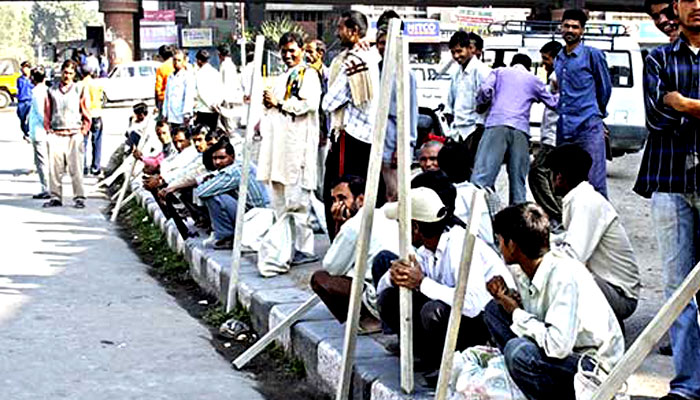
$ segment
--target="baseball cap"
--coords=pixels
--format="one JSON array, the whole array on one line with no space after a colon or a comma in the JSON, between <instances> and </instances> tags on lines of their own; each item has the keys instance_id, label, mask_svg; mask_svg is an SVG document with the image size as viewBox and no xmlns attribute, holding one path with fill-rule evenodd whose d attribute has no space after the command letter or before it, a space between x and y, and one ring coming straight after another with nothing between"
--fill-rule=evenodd
<instances>
[{"instance_id":1,"label":"baseball cap","mask_svg":"<svg viewBox=\"0 0 700 400\"><path fill-rule=\"evenodd\" d=\"M422 222L430 223L439 221L446 217L447 213L447 209L438 195L434 190L426 187L411 188L409 195L411 199L411 219ZM398 220L398 202L387 204L384 208L385 216L390 219Z\"/></svg>"}]
</instances>

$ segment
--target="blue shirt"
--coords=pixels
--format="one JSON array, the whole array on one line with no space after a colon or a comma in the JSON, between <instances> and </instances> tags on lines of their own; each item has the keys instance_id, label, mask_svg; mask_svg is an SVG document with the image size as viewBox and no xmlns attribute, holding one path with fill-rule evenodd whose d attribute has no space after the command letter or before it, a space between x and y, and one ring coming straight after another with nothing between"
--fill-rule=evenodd
<instances>
[{"instance_id":1,"label":"blue shirt","mask_svg":"<svg viewBox=\"0 0 700 400\"><path fill-rule=\"evenodd\" d=\"M479 88L486 79L492 70L475 57L472 57L465 68L459 66L458 70L452 75L448 98L444 113L453 115L454 119L452 125L453 130L452 136L458 136L462 139L467 139L465 138L477 129L477 125L483 125L484 119L484 115L476 111L477 105L476 96Z\"/></svg>"},{"instance_id":2,"label":"blue shirt","mask_svg":"<svg viewBox=\"0 0 700 400\"><path fill-rule=\"evenodd\" d=\"M17 94L16 99L18 103L29 102L32 100L32 90L34 86L30 80L26 76L22 75L17 79Z\"/></svg>"},{"instance_id":3,"label":"blue shirt","mask_svg":"<svg viewBox=\"0 0 700 400\"><path fill-rule=\"evenodd\" d=\"M184 123L185 116L192 116L194 105L196 86L193 73L185 68L173 73L168 77L163 106L163 116L168 123L175 123L180 124Z\"/></svg>"},{"instance_id":4,"label":"blue shirt","mask_svg":"<svg viewBox=\"0 0 700 400\"><path fill-rule=\"evenodd\" d=\"M700 99L700 57L691 51L683 34L674 42L658 47L652 51L646 59L644 80L645 86L645 103L647 127L649 132L637 180L633 190L644 197L650 197L654 192L677 193L700 193L700 121L688 114L681 113L664 104L663 98L665 94L675 91L688 98Z\"/></svg>"},{"instance_id":5,"label":"blue shirt","mask_svg":"<svg viewBox=\"0 0 700 400\"><path fill-rule=\"evenodd\" d=\"M557 110L560 117L558 138L570 138L578 133L578 128L587 120L594 117L603 118L607 115L606 108L611 95L612 87L611 80L605 55L598 49L579 44L569 55L564 47L556 57L554 66L558 81L560 97Z\"/></svg>"},{"instance_id":6,"label":"blue shirt","mask_svg":"<svg viewBox=\"0 0 700 400\"><path fill-rule=\"evenodd\" d=\"M242 176L242 163L237 161L213 174L197 179L201 183L194 189L194 194L200 198L204 199L225 193L231 193L237 200ZM266 207L269 203L267 192L264 186L257 180L255 167L251 164L250 171L246 204L247 209L262 207Z\"/></svg>"}]
</instances>

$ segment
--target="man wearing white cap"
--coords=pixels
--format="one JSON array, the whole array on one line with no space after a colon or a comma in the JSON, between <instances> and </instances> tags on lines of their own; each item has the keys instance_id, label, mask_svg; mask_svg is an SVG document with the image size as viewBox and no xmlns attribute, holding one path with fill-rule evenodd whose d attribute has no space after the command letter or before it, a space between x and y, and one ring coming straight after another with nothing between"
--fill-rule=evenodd
<instances>
[{"instance_id":1,"label":"man wearing white cap","mask_svg":"<svg viewBox=\"0 0 700 400\"><path fill-rule=\"evenodd\" d=\"M456 221L435 191L426 187L411 188L412 238L413 246L418 248L416 255L411 255L408 260L395 260L377 283L378 305L382 320L393 332L399 332L399 286L413 290L414 343L421 344L414 349L426 367L435 368L439 366L462 255L465 231ZM476 345L485 344L490 336L481 316L484 308L491 298L484 284L493 276L502 275L510 287L515 286L508 270L499 255L482 239L477 238L462 312L463 316L458 335L457 351ZM386 217L397 220L397 203L385 206Z\"/></svg>"}]
</instances>

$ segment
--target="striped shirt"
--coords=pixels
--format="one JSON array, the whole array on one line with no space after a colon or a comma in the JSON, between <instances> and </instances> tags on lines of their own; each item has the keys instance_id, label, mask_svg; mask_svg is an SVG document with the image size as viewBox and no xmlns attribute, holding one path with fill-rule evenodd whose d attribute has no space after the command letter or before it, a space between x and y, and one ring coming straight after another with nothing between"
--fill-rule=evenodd
<instances>
[{"instance_id":1,"label":"striped shirt","mask_svg":"<svg viewBox=\"0 0 700 400\"><path fill-rule=\"evenodd\" d=\"M692 52L683 35L674 42L654 49L646 59L645 74L645 102L647 125L649 133L634 192L649 198L653 192L678 193L697 193L700 187L698 166L700 162L698 154L700 137L700 121L689 115L681 113L664 104L663 99L664 95L677 90L683 96L694 99L700 99L700 57Z\"/></svg>"},{"instance_id":2,"label":"striped shirt","mask_svg":"<svg viewBox=\"0 0 700 400\"><path fill-rule=\"evenodd\" d=\"M195 189L194 194L201 199L212 197L224 193L229 193L237 199L242 175L241 162L234 162L234 163L220 170L216 173L197 178L198 185ZM251 164L246 205L247 209L259 207L266 207L269 202L267 193L265 187L257 180L255 167Z\"/></svg>"}]
</instances>

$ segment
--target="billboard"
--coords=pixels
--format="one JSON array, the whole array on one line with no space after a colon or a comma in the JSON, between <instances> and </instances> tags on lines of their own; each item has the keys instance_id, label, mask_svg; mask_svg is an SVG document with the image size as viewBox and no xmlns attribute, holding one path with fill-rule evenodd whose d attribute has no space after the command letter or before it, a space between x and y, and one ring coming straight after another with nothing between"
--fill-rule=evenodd
<instances>
[{"instance_id":1,"label":"billboard","mask_svg":"<svg viewBox=\"0 0 700 400\"><path fill-rule=\"evenodd\" d=\"M211 47L213 42L212 39L212 28L182 28L182 47Z\"/></svg>"},{"instance_id":2,"label":"billboard","mask_svg":"<svg viewBox=\"0 0 700 400\"><path fill-rule=\"evenodd\" d=\"M178 27L175 25L165 25L163 26L148 26L140 28L140 45L141 49L157 49L162 45L166 45L168 44L178 46Z\"/></svg>"}]
</instances>

